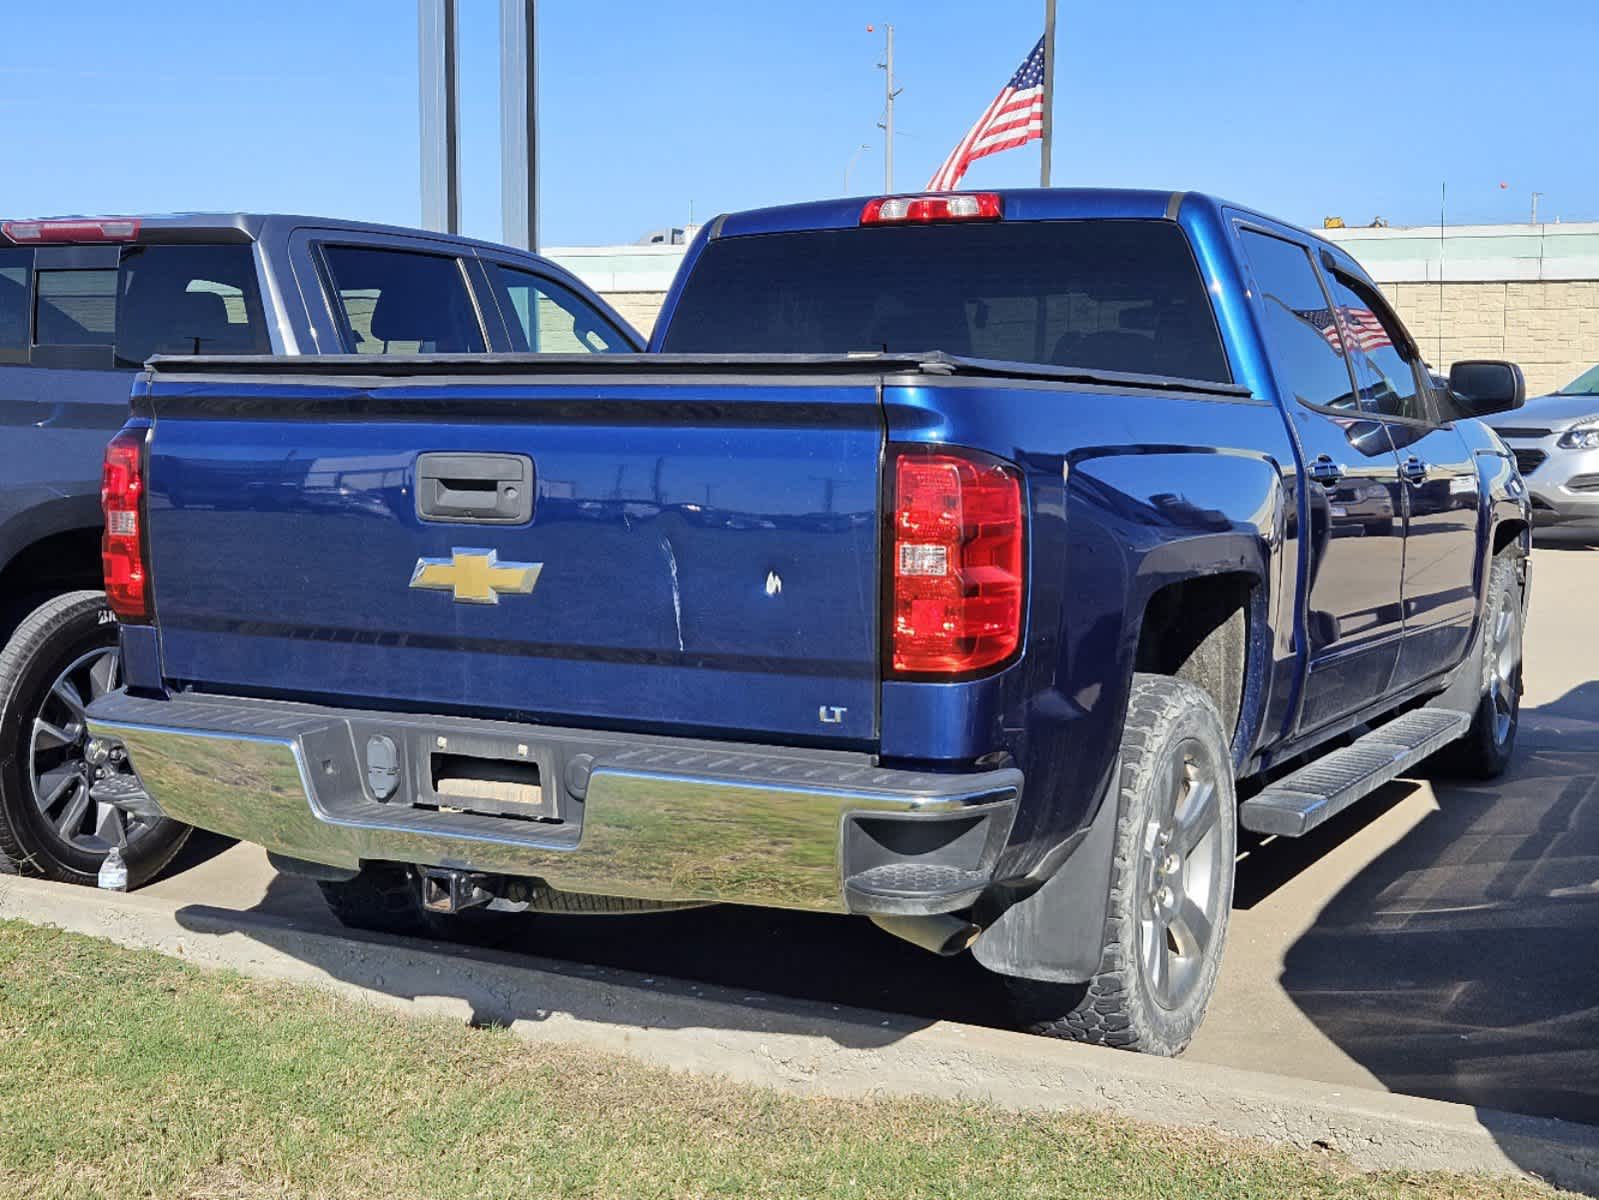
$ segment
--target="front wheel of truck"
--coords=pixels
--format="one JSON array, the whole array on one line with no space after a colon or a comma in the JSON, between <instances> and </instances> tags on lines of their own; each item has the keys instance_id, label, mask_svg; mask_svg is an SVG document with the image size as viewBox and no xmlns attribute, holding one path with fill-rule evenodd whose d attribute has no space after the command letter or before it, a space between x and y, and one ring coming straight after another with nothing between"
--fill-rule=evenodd
<instances>
[{"instance_id":1,"label":"front wheel of truck","mask_svg":"<svg viewBox=\"0 0 1599 1200\"><path fill-rule=\"evenodd\" d=\"M126 818L115 808L92 800L91 787L102 776L129 771L125 762L90 763L84 709L91 701L122 685L117 624L99 591L78 591L50 598L24 618L0 655L0 867L16 873L91 886L112 843L123 842L129 886L138 886L162 870L180 850L191 830L174 820Z\"/></svg>"},{"instance_id":2,"label":"front wheel of truck","mask_svg":"<svg viewBox=\"0 0 1599 1200\"><path fill-rule=\"evenodd\" d=\"M1428 766L1438 775L1483 780L1497 779L1509 766L1517 734L1522 686L1522 656L1525 615L1524 557L1519 545L1512 545L1495 556L1490 566L1488 591L1478 645L1479 664L1473 674L1477 698L1472 723L1465 734L1435 755Z\"/></svg>"},{"instance_id":3,"label":"front wheel of truck","mask_svg":"<svg viewBox=\"0 0 1599 1200\"><path fill-rule=\"evenodd\" d=\"M1236 797L1227 735L1217 709L1205 690L1169 676L1135 675L1121 744L1117 826L1104 942L1099 971L1085 986L1008 980L1020 1022L1035 1033L1170 1056L1182 1053L1199 1027L1215 987L1230 913L1237 834Z\"/></svg>"}]
</instances>

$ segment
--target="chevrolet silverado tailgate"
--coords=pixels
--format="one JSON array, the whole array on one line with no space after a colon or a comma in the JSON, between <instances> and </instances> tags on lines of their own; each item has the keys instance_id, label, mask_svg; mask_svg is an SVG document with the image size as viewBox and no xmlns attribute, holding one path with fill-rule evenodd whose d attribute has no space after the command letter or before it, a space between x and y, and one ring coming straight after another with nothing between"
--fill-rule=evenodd
<instances>
[{"instance_id":1,"label":"chevrolet silverado tailgate","mask_svg":"<svg viewBox=\"0 0 1599 1200\"><path fill-rule=\"evenodd\" d=\"M473 373L376 377L301 368L301 373L156 374L140 400L154 419L148 465L149 554L165 679L197 690L546 720L864 743L875 737L878 687L878 495L883 426L876 378L859 372L824 376L652 373L635 365L612 375Z\"/></svg>"}]
</instances>

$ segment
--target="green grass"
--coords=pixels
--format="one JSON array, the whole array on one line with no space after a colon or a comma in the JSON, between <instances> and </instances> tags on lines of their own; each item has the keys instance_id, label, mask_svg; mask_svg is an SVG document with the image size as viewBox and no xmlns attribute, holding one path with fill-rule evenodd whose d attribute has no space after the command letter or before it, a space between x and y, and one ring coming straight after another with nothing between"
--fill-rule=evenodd
<instances>
[{"instance_id":1,"label":"green grass","mask_svg":"<svg viewBox=\"0 0 1599 1200\"><path fill-rule=\"evenodd\" d=\"M1544 1197L1554 1194L1534 1185L1444 1175L1355 1173L1337 1156L1296 1152L1086 1115L1020 1115L980 1106L905 1100L861 1101L806 1099L652 1069L595 1053L525 1044L503 1031L391 1016L317 992L197 970L161 956L14 922L0 922L0 1196L385 1197L905 1197L962 1199L1039 1197Z\"/></svg>"}]
</instances>

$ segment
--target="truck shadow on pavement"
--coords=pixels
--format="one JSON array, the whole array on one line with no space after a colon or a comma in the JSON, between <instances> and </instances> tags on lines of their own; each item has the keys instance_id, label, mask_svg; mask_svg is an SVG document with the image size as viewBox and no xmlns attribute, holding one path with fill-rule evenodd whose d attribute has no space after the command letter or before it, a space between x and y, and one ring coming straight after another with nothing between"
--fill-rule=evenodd
<instances>
[{"instance_id":1,"label":"truck shadow on pavement","mask_svg":"<svg viewBox=\"0 0 1599 1200\"><path fill-rule=\"evenodd\" d=\"M345 931L328 921L285 918L278 909L302 907L304 882L278 875L259 905L247 911L200 904L186 905L175 914L180 926L199 935L238 934L312 969L301 980L313 983L317 976L385 997L423 1002L424 1010L459 1017L478 1028L542 1022L555 1017L637 1028L742 1031L822 1037L851 1050L885 1046L932 1023L927 1018L862 1011L835 999L830 1002L767 992L751 994L760 985L726 986L701 980L680 970L652 972L646 955L628 955L625 966L607 966L605 953L568 954L559 941L552 947L538 935L539 917L499 916L455 940L441 941ZM636 945L671 943L670 925L648 931L637 926L645 917L590 918L591 928L613 922L633 924ZM663 914L653 919L667 923L686 914ZM822 987L817 994L837 993L840 989ZM549 918L561 922L583 918Z\"/></svg>"},{"instance_id":2,"label":"truck shadow on pavement","mask_svg":"<svg viewBox=\"0 0 1599 1200\"><path fill-rule=\"evenodd\" d=\"M1290 999L1335 1046L1392 1090L1513 1112L1599 1123L1599 957L1592 950L1599 900L1599 683L1586 683L1550 704L1525 711L1517 758L1508 776L1491 784L1436 783L1437 806L1330 897L1305 933L1284 948L1280 984ZM887 936L862 919L723 906L636 916L504 916L477 933L475 945L362 937L356 944L303 937L305 931L341 933L310 882L276 875L249 911L189 904L178 918L197 932L236 932L299 959L332 979L394 996L454 998L476 1024L544 1020L554 1011L616 1024L802 1032L860 1048L885 1045L938 1019L1010 1027L1006 987L967 955L944 960ZM1422 784L1401 779L1302 840L1248 841L1238 869L1237 908L1249 910L1415 793ZM453 956L475 969L453 979L430 954L422 968L406 960L420 950ZM487 983L473 975L477 967L493 968Z\"/></svg>"},{"instance_id":3,"label":"truck shadow on pavement","mask_svg":"<svg viewBox=\"0 0 1599 1200\"><path fill-rule=\"evenodd\" d=\"M1593 948L1599 921L1599 683L1588 682L1543 707L1524 711L1516 758L1508 775L1491 783L1435 781L1436 807L1329 899L1309 930L1287 950L1280 982L1291 999L1326 1036L1391 1090L1473 1104L1479 1107L1599 1124L1599 956Z\"/></svg>"}]
</instances>

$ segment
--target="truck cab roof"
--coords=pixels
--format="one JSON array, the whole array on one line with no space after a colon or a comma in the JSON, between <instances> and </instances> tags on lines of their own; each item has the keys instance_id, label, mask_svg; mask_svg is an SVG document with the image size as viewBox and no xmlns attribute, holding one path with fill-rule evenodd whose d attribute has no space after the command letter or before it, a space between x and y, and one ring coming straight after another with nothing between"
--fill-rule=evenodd
<instances>
[{"instance_id":1,"label":"truck cab roof","mask_svg":"<svg viewBox=\"0 0 1599 1200\"><path fill-rule=\"evenodd\" d=\"M299 228L336 229L369 235L425 237L465 247L502 253L533 253L480 239L387 224L301 214L234 212L201 212L189 213L93 215L64 215L0 220L0 246L24 246L53 243L137 242L143 244L180 244L194 242L257 242L276 234ZM31 234L30 227L45 227L43 236Z\"/></svg>"},{"instance_id":2,"label":"truck cab roof","mask_svg":"<svg viewBox=\"0 0 1599 1200\"><path fill-rule=\"evenodd\" d=\"M1175 219L1183 205L1198 203L1218 210L1224 208L1251 214L1253 210L1207 193L1148 189L1086 188L987 189L980 193L999 197L1006 220L1049 220L1106 218L1147 219ZM859 225L864 206L877 197L865 195L744 211L721 216L707 226L711 237L843 228Z\"/></svg>"}]
</instances>

